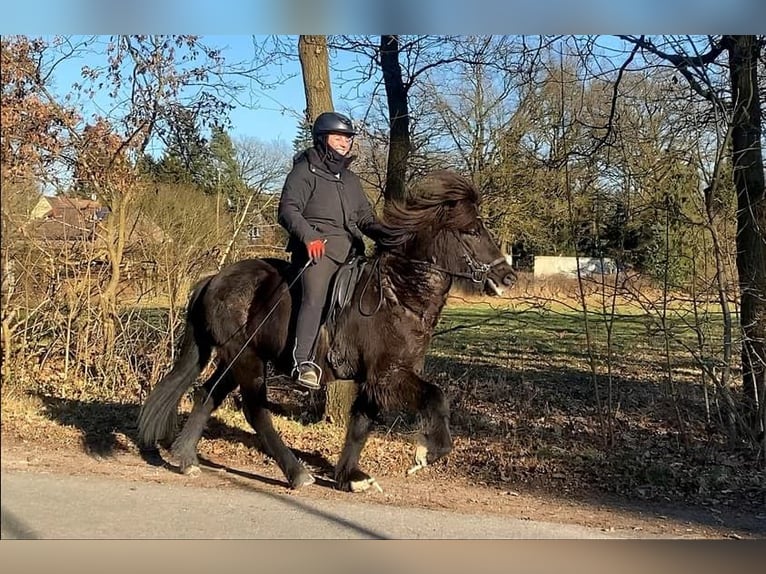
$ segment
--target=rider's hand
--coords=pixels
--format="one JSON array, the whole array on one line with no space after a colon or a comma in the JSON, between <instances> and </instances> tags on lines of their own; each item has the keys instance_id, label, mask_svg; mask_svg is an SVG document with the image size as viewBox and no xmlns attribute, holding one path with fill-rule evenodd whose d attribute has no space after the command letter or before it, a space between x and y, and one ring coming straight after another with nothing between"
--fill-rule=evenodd
<instances>
[{"instance_id":1,"label":"rider's hand","mask_svg":"<svg viewBox=\"0 0 766 574\"><path fill-rule=\"evenodd\" d=\"M325 240L317 239L306 243L306 246L309 258L315 263L320 259L321 259L325 252Z\"/></svg>"}]
</instances>

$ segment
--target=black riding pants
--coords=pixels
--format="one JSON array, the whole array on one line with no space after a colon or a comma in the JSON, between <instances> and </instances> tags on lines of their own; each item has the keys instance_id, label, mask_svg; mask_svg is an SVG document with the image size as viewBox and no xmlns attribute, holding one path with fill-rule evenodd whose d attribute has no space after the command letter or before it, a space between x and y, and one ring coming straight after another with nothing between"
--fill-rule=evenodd
<instances>
[{"instance_id":1,"label":"black riding pants","mask_svg":"<svg viewBox=\"0 0 766 574\"><path fill-rule=\"evenodd\" d=\"M314 344L321 326L322 316L328 296L329 286L340 265L325 255L317 262L308 266L301 277L302 293L301 303L297 317L295 345L293 355L295 365L308 360L314 361Z\"/></svg>"}]
</instances>

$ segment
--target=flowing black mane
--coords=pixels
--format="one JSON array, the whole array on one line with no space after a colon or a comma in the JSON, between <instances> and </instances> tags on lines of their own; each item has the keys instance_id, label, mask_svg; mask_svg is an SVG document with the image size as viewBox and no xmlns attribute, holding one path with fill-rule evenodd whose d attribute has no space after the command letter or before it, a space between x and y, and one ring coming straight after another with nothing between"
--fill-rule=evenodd
<instances>
[{"instance_id":1,"label":"flowing black mane","mask_svg":"<svg viewBox=\"0 0 766 574\"><path fill-rule=\"evenodd\" d=\"M412 188L404 201L388 201L384 207L383 218L389 226L415 233L424 230L434 231L446 225L458 229L466 228L476 221L480 199L480 193L469 180L456 172L444 170L431 173Z\"/></svg>"},{"instance_id":2,"label":"flowing black mane","mask_svg":"<svg viewBox=\"0 0 766 574\"><path fill-rule=\"evenodd\" d=\"M445 292L453 284L464 292L478 292L492 284L493 295L503 290L495 283L487 281L490 267L499 264L502 260L493 239L489 235L479 216L481 194L469 179L453 171L442 170L433 172L413 186L404 201L386 203L383 216L387 226L407 233L408 241L396 252L409 261L401 262L388 261L388 266L393 267L393 282L415 293L422 292L421 280L431 271L440 271L446 280Z\"/></svg>"}]
</instances>

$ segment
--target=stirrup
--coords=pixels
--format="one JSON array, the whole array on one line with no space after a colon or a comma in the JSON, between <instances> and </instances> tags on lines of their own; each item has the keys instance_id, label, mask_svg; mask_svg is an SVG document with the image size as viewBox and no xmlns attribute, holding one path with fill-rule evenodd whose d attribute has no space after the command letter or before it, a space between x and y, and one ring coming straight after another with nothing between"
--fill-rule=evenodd
<instances>
[{"instance_id":1,"label":"stirrup","mask_svg":"<svg viewBox=\"0 0 766 574\"><path fill-rule=\"evenodd\" d=\"M321 388L320 383L322 375L322 369L315 363L311 361L303 361L292 370L292 378L294 382L306 388L313 390L317 390Z\"/></svg>"}]
</instances>

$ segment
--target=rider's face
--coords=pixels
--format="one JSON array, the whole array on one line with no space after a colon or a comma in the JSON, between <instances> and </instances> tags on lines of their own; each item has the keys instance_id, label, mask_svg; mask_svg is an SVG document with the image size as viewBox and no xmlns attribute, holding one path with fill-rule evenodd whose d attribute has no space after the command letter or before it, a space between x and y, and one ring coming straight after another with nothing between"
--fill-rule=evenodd
<instances>
[{"instance_id":1,"label":"rider's face","mask_svg":"<svg viewBox=\"0 0 766 574\"><path fill-rule=\"evenodd\" d=\"M353 137L345 134L333 133L327 134L327 145L338 153L344 156L350 152L353 142Z\"/></svg>"}]
</instances>

